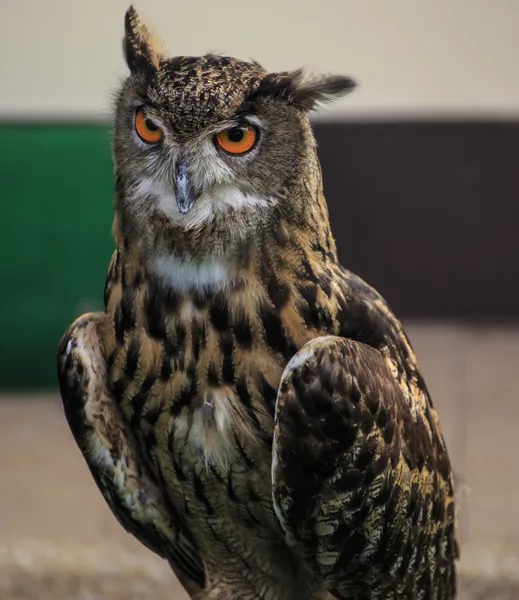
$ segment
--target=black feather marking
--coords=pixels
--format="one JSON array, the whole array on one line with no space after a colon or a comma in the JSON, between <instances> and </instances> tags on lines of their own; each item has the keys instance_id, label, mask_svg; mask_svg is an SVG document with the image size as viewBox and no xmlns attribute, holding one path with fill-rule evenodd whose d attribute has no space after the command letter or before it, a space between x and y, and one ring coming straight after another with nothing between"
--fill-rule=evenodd
<instances>
[{"instance_id":1,"label":"black feather marking","mask_svg":"<svg viewBox=\"0 0 519 600\"><path fill-rule=\"evenodd\" d=\"M212 325L218 331L222 332L229 329L229 312L226 298L224 294L218 293L213 298L211 302L209 312Z\"/></svg>"},{"instance_id":2,"label":"black feather marking","mask_svg":"<svg viewBox=\"0 0 519 600\"><path fill-rule=\"evenodd\" d=\"M123 379L119 379L117 380L113 380L110 385L110 392L115 401L119 403L122 401L125 392L127 387L127 382Z\"/></svg>"},{"instance_id":3,"label":"black feather marking","mask_svg":"<svg viewBox=\"0 0 519 600\"><path fill-rule=\"evenodd\" d=\"M147 321L147 331L152 338L162 341L167 339L167 333L165 329L165 318L163 306L160 295L160 292L155 284L150 284L145 294L144 305L144 310Z\"/></svg>"},{"instance_id":4,"label":"black feather marking","mask_svg":"<svg viewBox=\"0 0 519 600\"><path fill-rule=\"evenodd\" d=\"M239 315L235 315L233 320L232 327L237 343L243 348L248 349L252 346L252 332L249 320L243 313Z\"/></svg>"},{"instance_id":5,"label":"black feather marking","mask_svg":"<svg viewBox=\"0 0 519 600\"><path fill-rule=\"evenodd\" d=\"M182 468L180 463L174 458L172 458L173 469L174 469L176 477L177 477L179 481L186 481L187 477ZM173 457L173 452L172 455Z\"/></svg>"},{"instance_id":6,"label":"black feather marking","mask_svg":"<svg viewBox=\"0 0 519 600\"><path fill-rule=\"evenodd\" d=\"M199 290L192 293L192 300L194 307L201 311L207 307L209 303L209 294L205 291Z\"/></svg>"},{"instance_id":7,"label":"black feather marking","mask_svg":"<svg viewBox=\"0 0 519 600\"><path fill-rule=\"evenodd\" d=\"M107 361L107 365L112 369L115 364L118 354L117 348L114 348L110 353Z\"/></svg>"},{"instance_id":8,"label":"black feather marking","mask_svg":"<svg viewBox=\"0 0 519 600\"><path fill-rule=\"evenodd\" d=\"M279 310L283 308L288 302L290 298L290 288L287 284L280 281L274 276L276 275L271 275L268 281L267 287L267 291L270 299L275 308Z\"/></svg>"},{"instance_id":9,"label":"black feather marking","mask_svg":"<svg viewBox=\"0 0 519 600\"><path fill-rule=\"evenodd\" d=\"M121 345L124 344L124 339L125 333L135 327L135 313L133 305L133 299L129 293L122 297L121 301L114 311L114 329L117 342Z\"/></svg>"},{"instance_id":10,"label":"black feather marking","mask_svg":"<svg viewBox=\"0 0 519 600\"><path fill-rule=\"evenodd\" d=\"M181 412L184 407L189 406L192 400L196 396L197 386L196 378L192 378L186 382L180 394L176 399L171 409L172 416L178 416Z\"/></svg>"},{"instance_id":11,"label":"black feather marking","mask_svg":"<svg viewBox=\"0 0 519 600\"><path fill-rule=\"evenodd\" d=\"M241 458L245 464L248 470L252 471L256 470L256 466L246 452L244 447L241 441L238 436L237 432L234 432L234 438L236 446L239 452Z\"/></svg>"},{"instance_id":12,"label":"black feather marking","mask_svg":"<svg viewBox=\"0 0 519 600\"><path fill-rule=\"evenodd\" d=\"M230 500L234 502L238 502L239 501L238 497L237 497L233 486L232 471L233 470L230 470L227 475L227 493Z\"/></svg>"},{"instance_id":13,"label":"black feather marking","mask_svg":"<svg viewBox=\"0 0 519 600\"><path fill-rule=\"evenodd\" d=\"M142 382L138 390L132 398L131 402L133 410L133 414L131 422L133 427L138 428L140 420L143 415L143 410L146 402L149 396L149 393L156 380L154 374L149 374Z\"/></svg>"},{"instance_id":14,"label":"black feather marking","mask_svg":"<svg viewBox=\"0 0 519 600\"><path fill-rule=\"evenodd\" d=\"M395 425L394 421L388 421L386 425L384 427L382 432L383 434L384 440L387 445L390 445L393 439L393 437L395 430Z\"/></svg>"},{"instance_id":15,"label":"black feather marking","mask_svg":"<svg viewBox=\"0 0 519 600\"><path fill-rule=\"evenodd\" d=\"M227 331L221 334L220 345L222 353L222 378L225 383L230 384L234 384L235 378L234 361L233 357L234 345L234 340L231 331Z\"/></svg>"},{"instance_id":16,"label":"black feather marking","mask_svg":"<svg viewBox=\"0 0 519 600\"><path fill-rule=\"evenodd\" d=\"M224 478L220 474L215 467L214 464L211 464L210 467L209 467L213 475L219 483L223 483L224 482Z\"/></svg>"},{"instance_id":17,"label":"black feather marking","mask_svg":"<svg viewBox=\"0 0 519 600\"><path fill-rule=\"evenodd\" d=\"M315 273L310 263L307 258L303 258L301 262L301 267L300 278L303 282L306 280L314 284L319 285L319 277Z\"/></svg>"},{"instance_id":18,"label":"black feather marking","mask_svg":"<svg viewBox=\"0 0 519 600\"><path fill-rule=\"evenodd\" d=\"M241 377L236 383L235 387L237 395L243 404L248 408L252 406L252 400L248 389L245 380Z\"/></svg>"},{"instance_id":19,"label":"black feather marking","mask_svg":"<svg viewBox=\"0 0 519 600\"><path fill-rule=\"evenodd\" d=\"M194 492L197 499L205 505L207 514L210 516L214 514L214 508L210 502L206 494L204 485L199 477L196 473L193 473L193 478Z\"/></svg>"},{"instance_id":20,"label":"black feather marking","mask_svg":"<svg viewBox=\"0 0 519 600\"><path fill-rule=\"evenodd\" d=\"M266 402L267 406L273 408L275 405L277 397L277 390L269 384L265 377L260 373L259 382L259 386L260 392L262 396Z\"/></svg>"},{"instance_id":21,"label":"black feather marking","mask_svg":"<svg viewBox=\"0 0 519 600\"><path fill-rule=\"evenodd\" d=\"M259 315L264 329L266 342L274 352L278 352L287 357L292 356L297 350L296 346L286 335L280 318L276 311L270 306L266 304L262 304L259 311Z\"/></svg>"},{"instance_id":22,"label":"black feather marking","mask_svg":"<svg viewBox=\"0 0 519 600\"><path fill-rule=\"evenodd\" d=\"M179 348L184 348L186 340L186 329L184 325L182 323L178 322L175 329L175 333L176 343Z\"/></svg>"},{"instance_id":23,"label":"black feather marking","mask_svg":"<svg viewBox=\"0 0 519 600\"><path fill-rule=\"evenodd\" d=\"M138 337L134 336L129 343L126 355L125 369L125 373L128 379L133 379L137 371L140 352L140 342Z\"/></svg>"},{"instance_id":24,"label":"black feather marking","mask_svg":"<svg viewBox=\"0 0 519 600\"><path fill-rule=\"evenodd\" d=\"M206 341L206 330L205 323L201 321L193 320L191 328L192 354L193 353L194 360L198 361L202 349L205 345Z\"/></svg>"},{"instance_id":25,"label":"black feather marking","mask_svg":"<svg viewBox=\"0 0 519 600\"><path fill-rule=\"evenodd\" d=\"M171 357L170 353L165 353L162 358L162 362L159 376L162 381L168 381L171 377L173 373L173 369Z\"/></svg>"},{"instance_id":26,"label":"black feather marking","mask_svg":"<svg viewBox=\"0 0 519 600\"><path fill-rule=\"evenodd\" d=\"M211 386L215 386L216 387L220 385L220 379L218 371L215 364L214 363L210 363L207 374L207 381Z\"/></svg>"}]
</instances>

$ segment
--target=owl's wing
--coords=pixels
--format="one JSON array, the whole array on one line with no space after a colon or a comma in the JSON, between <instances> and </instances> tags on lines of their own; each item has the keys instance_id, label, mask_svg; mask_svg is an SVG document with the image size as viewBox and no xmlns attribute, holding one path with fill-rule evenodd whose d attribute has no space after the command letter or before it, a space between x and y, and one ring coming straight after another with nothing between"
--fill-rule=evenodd
<instances>
[{"instance_id":1,"label":"owl's wing","mask_svg":"<svg viewBox=\"0 0 519 600\"><path fill-rule=\"evenodd\" d=\"M453 597L455 579L453 563L457 553L452 483L449 460L432 416L417 419L380 351L361 343L327 335L307 343L290 361L282 377L277 399L272 464L273 500L277 516L288 541L305 560L307 564L324 582L327 589L338 598L365 598L414 597L412 588L426 591L433 581L445 591L443 597Z\"/></svg>"},{"instance_id":2,"label":"owl's wing","mask_svg":"<svg viewBox=\"0 0 519 600\"><path fill-rule=\"evenodd\" d=\"M59 344L58 355L58 378L65 413L69 426L96 483L114 515L123 527L153 552L168 560L184 587L191 593L203 588L205 579L204 568L193 541L175 514L171 505L166 502L138 452L138 446L121 413L107 391L105 364L97 331L97 327L105 317L102 313L89 313L77 319L64 334Z\"/></svg>"}]
</instances>

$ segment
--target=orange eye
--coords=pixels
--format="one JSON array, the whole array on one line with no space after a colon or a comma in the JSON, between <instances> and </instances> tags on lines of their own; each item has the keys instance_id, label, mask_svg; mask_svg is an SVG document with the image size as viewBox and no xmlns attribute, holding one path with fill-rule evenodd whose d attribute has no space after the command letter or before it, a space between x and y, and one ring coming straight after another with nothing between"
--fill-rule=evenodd
<instances>
[{"instance_id":1,"label":"orange eye","mask_svg":"<svg viewBox=\"0 0 519 600\"><path fill-rule=\"evenodd\" d=\"M216 137L216 139L218 146L228 153L236 155L245 153L252 149L257 139L257 130L251 126L237 126L221 132Z\"/></svg>"},{"instance_id":2,"label":"orange eye","mask_svg":"<svg viewBox=\"0 0 519 600\"><path fill-rule=\"evenodd\" d=\"M144 110L141 109L137 111L135 119L135 128L140 138L147 143L155 143L161 140L162 136L162 132L158 126L150 119L146 117Z\"/></svg>"}]
</instances>

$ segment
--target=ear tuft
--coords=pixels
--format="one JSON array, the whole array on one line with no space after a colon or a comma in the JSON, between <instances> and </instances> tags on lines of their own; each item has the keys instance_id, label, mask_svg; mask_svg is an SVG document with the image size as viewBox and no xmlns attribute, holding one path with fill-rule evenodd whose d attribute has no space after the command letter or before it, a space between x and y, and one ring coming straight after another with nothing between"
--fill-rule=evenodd
<instances>
[{"instance_id":1,"label":"ear tuft","mask_svg":"<svg viewBox=\"0 0 519 600\"><path fill-rule=\"evenodd\" d=\"M294 92L292 98L292 103L305 110L314 110L318 105L327 103L335 100L353 91L356 86L356 82L350 77L335 75L331 75L305 81L301 81Z\"/></svg>"},{"instance_id":2,"label":"ear tuft","mask_svg":"<svg viewBox=\"0 0 519 600\"><path fill-rule=\"evenodd\" d=\"M306 111L315 110L319 105L335 100L351 92L356 87L356 83L352 78L343 76L324 76L317 78L307 79L303 70L299 69L291 72L270 73L262 80L254 93L254 97L271 97L286 101L289 104Z\"/></svg>"},{"instance_id":3,"label":"ear tuft","mask_svg":"<svg viewBox=\"0 0 519 600\"><path fill-rule=\"evenodd\" d=\"M126 62L132 73L139 72L149 74L155 71L165 56L165 51L162 42L149 27L142 23L134 7L130 6L125 15L125 35L123 41L123 49Z\"/></svg>"}]
</instances>

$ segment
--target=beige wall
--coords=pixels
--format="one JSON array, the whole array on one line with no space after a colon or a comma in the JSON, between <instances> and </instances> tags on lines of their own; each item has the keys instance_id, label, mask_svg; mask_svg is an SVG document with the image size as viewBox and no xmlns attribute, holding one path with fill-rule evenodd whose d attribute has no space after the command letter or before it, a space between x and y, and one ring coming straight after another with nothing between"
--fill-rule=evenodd
<instances>
[{"instance_id":1,"label":"beige wall","mask_svg":"<svg viewBox=\"0 0 519 600\"><path fill-rule=\"evenodd\" d=\"M196 0L184 2L169 0L138 0L135 5L157 28L173 54L202 53L209 50L223 51L244 58L254 57L270 69L284 69L305 65L317 71L335 71L356 76L361 84L360 91L332 109L343 115L459 113L466 115L490 114L496 116L519 115L519 0L283 0ZM111 93L125 70L121 53L122 20L129 0L0 0L0 115L101 116L108 111Z\"/></svg>"}]
</instances>

